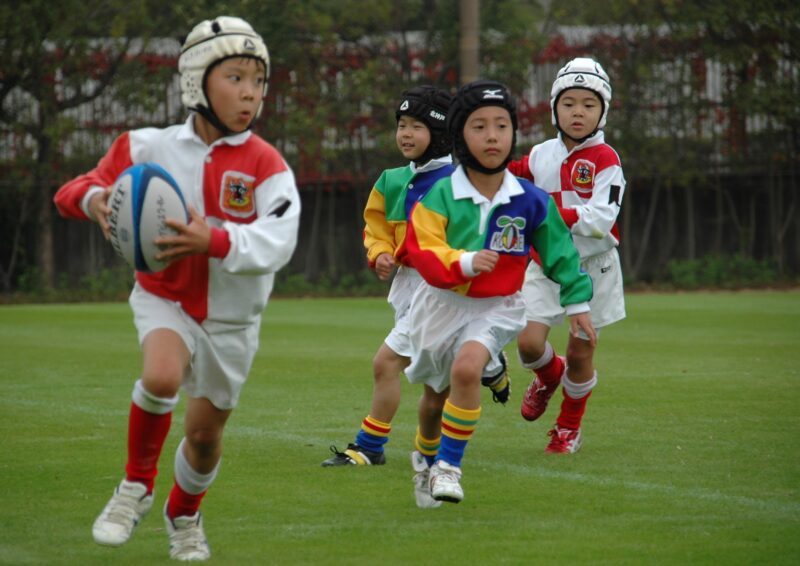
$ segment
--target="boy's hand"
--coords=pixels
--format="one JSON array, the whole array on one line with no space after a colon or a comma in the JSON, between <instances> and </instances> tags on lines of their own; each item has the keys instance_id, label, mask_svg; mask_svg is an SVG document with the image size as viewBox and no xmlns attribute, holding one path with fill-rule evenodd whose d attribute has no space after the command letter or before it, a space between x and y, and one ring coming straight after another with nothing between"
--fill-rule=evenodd
<instances>
[{"instance_id":1,"label":"boy's hand","mask_svg":"<svg viewBox=\"0 0 800 566\"><path fill-rule=\"evenodd\" d=\"M491 272L495 267L499 258L499 254L491 250L483 249L478 251L473 258L472 265L473 269L476 273Z\"/></svg>"},{"instance_id":2,"label":"boy's hand","mask_svg":"<svg viewBox=\"0 0 800 566\"><path fill-rule=\"evenodd\" d=\"M103 233L104 237L107 241L110 239L110 227L108 221L108 217L111 212L111 210L107 203L111 192L111 187L107 187L106 189L93 195L89 201L88 206L89 217L93 220L98 223Z\"/></svg>"},{"instance_id":3,"label":"boy's hand","mask_svg":"<svg viewBox=\"0 0 800 566\"><path fill-rule=\"evenodd\" d=\"M570 317L570 332L573 337L578 337L578 329L580 328L588 337L592 347L596 347L597 339L597 335L592 323L590 314L588 311L583 313L577 314Z\"/></svg>"},{"instance_id":4,"label":"boy's hand","mask_svg":"<svg viewBox=\"0 0 800 566\"><path fill-rule=\"evenodd\" d=\"M211 229L203 218L191 204L188 209L191 217L189 224L173 219L166 219L165 224L176 231L176 235L160 237L155 240L156 245L168 247L155 256L157 260L171 262L190 255L197 255L208 254L211 238Z\"/></svg>"},{"instance_id":5,"label":"boy's hand","mask_svg":"<svg viewBox=\"0 0 800 566\"><path fill-rule=\"evenodd\" d=\"M375 270L377 275L380 280L385 281L389 279L396 264L393 256L388 253L382 253L377 258L375 264Z\"/></svg>"}]
</instances>

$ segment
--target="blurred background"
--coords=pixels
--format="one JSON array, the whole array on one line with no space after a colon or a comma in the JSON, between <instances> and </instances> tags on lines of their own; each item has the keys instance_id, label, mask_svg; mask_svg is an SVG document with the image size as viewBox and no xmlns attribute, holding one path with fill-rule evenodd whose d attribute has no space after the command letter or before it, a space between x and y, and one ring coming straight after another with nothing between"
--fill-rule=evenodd
<instances>
[{"instance_id":1,"label":"blurred background","mask_svg":"<svg viewBox=\"0 0 800 566\"><path fill-rule=\"evenodd\" d=\"M620 154L628 184L620 218L622 262L629 289L735 288L797 284L800 274L800 158L800 2L772 0L605 0L286 0L232 1L29 0L18 5L0 4L0 281L0 302L125 298L132 276L93 224L61 220L51 201L59 185L94 166L115 137L127 129L181 123L187 114L180 101L177 60L182 39L198 21L225 14L246 18L264 38L273 59L268 98L254 130L281 151L295 171L304 206L299 244L290 266L280 274L277 289L282 294L381 294L387 287L367 271L362 245L362 211L372 185L383 169L405 165L394 143L394 110L405 87L428 83L453 90L475 77L504 81L518 98L520 126L516 156L526 155L533 145L556 134L550 122L549 91L557 69L576 56L591 56L601 62L612 79L613 97L605 138Z\"/></svg>"}]
</instances>

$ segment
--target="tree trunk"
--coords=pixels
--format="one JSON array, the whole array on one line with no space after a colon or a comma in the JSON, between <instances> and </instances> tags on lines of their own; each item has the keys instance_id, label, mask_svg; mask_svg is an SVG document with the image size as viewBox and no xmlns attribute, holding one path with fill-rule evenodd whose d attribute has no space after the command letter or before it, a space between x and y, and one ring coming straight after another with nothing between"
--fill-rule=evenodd
<instances>
[{"instance_id":1,"label":"tree trunk","mask_svg":"<svg viewBox=\"0 0 800 566\"><path fill-rule=\"evenodd\" d=\"M695 260L697 255L697 248L695 218L695 195L694 193L697 189L690 186L684 191L686 195L686 217L685 221L686 229L686 251L688 260Z\"/></svg>"},{"instance_id":2,"label":"tree trunk","mask_svg":"<svg viewBox=\"0 0 800 566\"><path fill-rule=\"evenodd\" d=\"M304 275L307 280L311 280L315 278L319 271L319 262L318 243L320 239L320 230L323 194L323 181L316 181L314 191L314 206L309 239L306 254L304 270Z\"/></svg>"},{"instance_id":3,"label":"tree trunk","mask_svg":"<svg viewBox=\"0 0 800 566\"><path fill-rule=\"evenodd\" d=\"M46 134L38 138L37 170L35 174L35 186L34 193L38 193L37 197L39 209L38 218L37 260L41 284L48 289L52 289L55 284L55 266L53 250L53 194L51 185L52 149L52 141Z\"/></svg>"},{"instance_id":4,"label":"tree trunk","mask_svg":"<svg viewBox=\"0 0 800 566\"><path fill-rule=\"evenodd\" d=\"M656 213L659 208L659 196L661 191L662 183L657 177L650 185L648 209L647 214L643 228L638 240L639 250L632 271L628 276L635 280L639 278L644 260L653 255L648 253L652 233L655 222ZM629 205L629 199L625 202Z\"/></svg>"},{"instance_id":5,"label":"tree trunk","mask_svg":"<svg viewBox=\"0 0 800 566\"><path fill-rule=\"evenodd\" d=\"M480 72L479 60L480 32L480 0L459 0L459 48L460 84L465 84L478 79Z\"/></svg>"},{"instance_id":6,"label":"tree trunk","mask_svg":"<svg viewBox=\"0 0 800 566\"><path fill-rule=\"evenodd\" d=\"M713 226L714 228L711 252L716 255L722 255L723 251L723 231L725 224L725 203L722 193L723 189L720 178L719 172L715 170L714 177L714 182L715 214L713 220Z\"/></svg>"}]
</instances>

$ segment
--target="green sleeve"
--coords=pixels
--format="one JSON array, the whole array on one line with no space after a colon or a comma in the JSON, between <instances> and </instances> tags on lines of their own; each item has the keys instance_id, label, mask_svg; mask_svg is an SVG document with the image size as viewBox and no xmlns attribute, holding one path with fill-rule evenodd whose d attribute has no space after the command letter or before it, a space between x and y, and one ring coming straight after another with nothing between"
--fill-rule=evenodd
<instances>
[{"instance_id":1,"label":"green sleeve","mask_svg":"<svg viewBox=\"0 0 800 566\"><path fill-rule=\"evenodd\" d=\"M579 255L574 245L571 234L560 215L553 199L549 199L547 215L545 219L535 230L533 236L533 245L540 258L544 273L549 278L560 285L560 302L562 306L587 302L593 297L593 290L591 278L581 268Z\"/></svg>"}]
</instances>

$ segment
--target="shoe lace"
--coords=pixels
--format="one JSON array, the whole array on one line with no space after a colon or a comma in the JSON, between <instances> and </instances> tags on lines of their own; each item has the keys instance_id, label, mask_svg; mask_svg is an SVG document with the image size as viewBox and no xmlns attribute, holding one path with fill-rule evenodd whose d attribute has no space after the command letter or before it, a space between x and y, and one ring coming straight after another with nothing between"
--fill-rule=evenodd
<instances>
[{"instance_id":1,"label":"shoe lace","mask_svg":"<svg viewBox=\"0 0 800 566\"><path fill-rule=\"evenodd\" d=\"M526 392L525 399L526 403L538 409L546 406L551 395L550 389L551 388L541 382L537 378Z\"/></svg>"},{"instance_id":2,"label":"shoe lace","mask_svg":"<svg viewBox=\"0 0 800 566\"><path fill-rule=\"evenodd\" d=\"M549 431L548 434L551 438L550 445L554 447L563 447L567 445L570 439L572 431L568 429L558 429L554 428Z\"/></svg>"},{"instance_id":3,"label":"shoe lace","mask_svg":"<svg viewBox=\"0 0 800 566\"><path fill-rule=\"evenodd\" d=\"M498 392L499 391L492 390L492 394L493 402L503 404L503 405L507 403L509 396L508 386L502 390Z\"/></svg>"},{"instance_id":4,"label":"shoe lace","mask_svg":"<svg viewBox=\"0 0 800 566\"><path fill-rule=\"evenodd\" d=\"M204 551L207 544L203 530L197 522L186 526L176 527L171 538L171 541L175 547L180 548L182 552L191 551Z\"/></svg>"},{"instance_id":5,"label":"shoe lace","mask_svg":"<svg viewBox=\"0 0 800 566\"><path fill-rule=\"evenodd\" d=\"M427 487L429 479L429 470L424 470L415 474L413 480L417 488L424 489Z\"/></svg>"},{"instance_id":6,"label":"shoe lace","mask_svg":"<svg viewBox=\"0 0 800 566\"><path fill-rule=\"evenodd\" d=\"M440 480L451 483L458 483L460 479L460 472L456 469L452 470L438 466L435 468L436 472L430 475L434 478L434 482Z\"/></svg>"},{"instance_id":7,"label":"shoe lace","mask_svg":"<svg viewBox=\"0 0 800 566\"><path fill-rule=\"evenodd\" d=\"M105 520L110 523L114 523L126 526L135 521L137 513L136 507L138 502L137 498L128 495L116 494L106 512Z\"/></svg>"}]
</instances>

